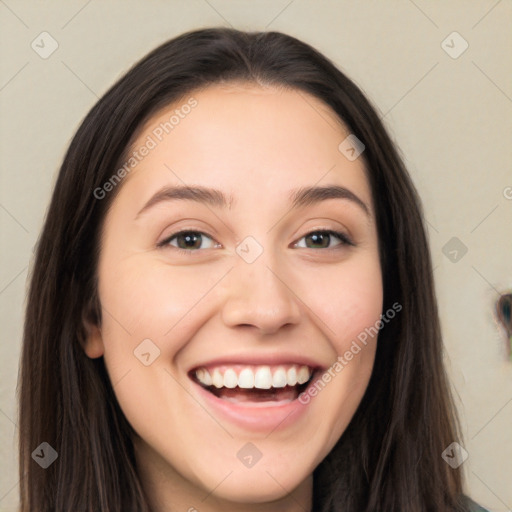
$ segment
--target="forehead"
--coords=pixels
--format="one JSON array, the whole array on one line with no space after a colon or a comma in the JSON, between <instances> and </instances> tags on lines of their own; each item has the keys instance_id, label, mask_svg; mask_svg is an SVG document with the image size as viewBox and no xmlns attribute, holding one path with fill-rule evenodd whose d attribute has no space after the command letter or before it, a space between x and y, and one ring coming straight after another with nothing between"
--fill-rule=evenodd
<instances>
[{"instance_id":1,"label":"forehead","mask_svg":"<svg viewBox=\"0 0 512 512\"><path fill-rule=\"evenodd\" d=\"M362 158L350 162L338 148L349 132L332 109L317 98L302 91L251 84L230 83L213 85L201 90L194 91L156 113L139 129L135 141L131 144L128 157L142 148L152 146L123 179L123 187L130 189L130 195L139 194L145 195L163 183L186 185L200 184L224 189L227 194L238 196L237 190L258 195L264 190L269 200L273 196L268 191L273 190L277 199L281 191L303 186L310 186L324 179L351 187L359 194L370 197Z\"/></svg>"},{"instance_id":2,"label":"forehead","mask_svg":"<svg viewBox=\"0 0 512 512\"><path fill-rule=\"evenodd\" d=\"M270 132L276 131L285 123L294 125L300 129L305 122L313 128L321 124L334 131L346 131L345 127L335 112L324 102L308 93L300 90L278 85L262 85L244 82L228 82L213 84L192 91L154 113L137 131L139 142L159 124L168 121L175 114L172 124L173 136L178 132L173 130L179 125L185 126L181 121L193 114L192 119L205 125L210 124L234 123L238 126L243 118L250 118L258 123L257 130L266 125ZM244 130L251 127L244 123ZM193 102L194 107L187 107Z\"/></svg>"}]
</instances>

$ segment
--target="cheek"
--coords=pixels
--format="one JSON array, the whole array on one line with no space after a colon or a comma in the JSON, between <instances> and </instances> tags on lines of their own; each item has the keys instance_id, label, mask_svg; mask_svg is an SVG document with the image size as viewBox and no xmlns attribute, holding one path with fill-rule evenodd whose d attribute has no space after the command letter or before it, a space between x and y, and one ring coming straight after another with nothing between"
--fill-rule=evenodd
<instances>
[{"instance_id":1,"label":"cheek","mask_svg":"<svg viewBox=\"0 0 512 512\"><path fill-rule=\"evenodd\" d=\"M315 314L311 318L317 317L316 323L330 344L332 351L332 365L322 378L322 382L304 398L305 402L318 400L326 409L321 424L317 429L318 435L326 440L324 456L333 447L347 427L359 404L367 387L373 367L378 332L373 328L381 318L383 301L382 281L379 261L377 255L368 253L360 258L316 270L313 279L302 277L301 283L303 300ZM316 287L305 287L306 283L316 282Z\"/></svg>"},{"instance_id":2,"label":"cheek","mask_svg":"<svg viewBox=\"0 0 512 512\"><path fill-rule=\"evenodd\" d=\"M162 373L164 368L176 374L175 364L180 353L204 322L215 313L217 307L212 301L215 294L215 286L231 267L219 265L213 269L207 265L183 265L175 267L141 253L101 269L100 294L104 315L102 326L102 333L105 350L104 355L110 378L113 383L123 380L123 387L127 387L127 381L133 382L137 379L137 389L162 385L154 380L157 372ZM144 367L137 355L148 352L149 347L150 359L157 356L150 367ZM123 378L130 371L128 379Z\"/></svg>"},{"instance_id":3,"label":"cheek","mask_svg":"<svg viewBox=\"0 0 512 512\"><path fill-rule=\"evenodd\" d=\"M337 354L341 354L347 350L353 340L367 328L374 325L380 319L383 303L383 294L382 281L379 260L373 255L368 253L367 257L344 262L337 265L327 266L318 270L311 277L304 272L305 277L297 277L297 282L301 285L300 296L316 315L319 320L318 325L330 341Z\"/></svg>"},{"instance_id":4,"label":"cheek","mask_svg":"<svg viewBox=\"0 0 512 512\"><path fill-rule=\"evenodd\" d=\"M189 314L217 280L214 273L198 270L192 266L182 266L174 269L160 261L149 261L142 256L120 262L107 276L100 291L102 302L123 329L130 334L134 341L142 336L162 340L169 337L170 331L187 320Z\"/></svg>"}]
</instances>

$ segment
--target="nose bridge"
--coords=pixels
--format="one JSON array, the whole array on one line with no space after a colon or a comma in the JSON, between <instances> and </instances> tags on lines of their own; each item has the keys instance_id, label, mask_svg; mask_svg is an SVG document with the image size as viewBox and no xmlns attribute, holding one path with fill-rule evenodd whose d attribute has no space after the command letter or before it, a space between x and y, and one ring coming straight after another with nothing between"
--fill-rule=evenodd
<instances>
[{"instance_id":1,"label":"nose bridge","mask_svg":"<svg viewBox=\"0 0 512 512\"><path fill-rule=\"evenodd\" d=\"M285 271L272 250L266 249L253 261L249 263L241 257L236 266L230 274L230 280L228 285L222 314L224 322L229 326L242 325L252 325L265 332L272 332L289 323L296 324L300 316L299 302L288 279L289 272ZM243 248L243 243L239 245Z\"/></svg>"}]
</instances>

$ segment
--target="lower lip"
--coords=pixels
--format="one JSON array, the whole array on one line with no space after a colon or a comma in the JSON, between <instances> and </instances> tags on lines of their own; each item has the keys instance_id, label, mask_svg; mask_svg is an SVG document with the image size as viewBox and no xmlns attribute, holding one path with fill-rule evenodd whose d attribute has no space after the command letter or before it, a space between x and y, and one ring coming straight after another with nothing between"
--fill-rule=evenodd
<instances>
[{"instance_id":1,"label":"lower lip","mask_svg":"<svg viewBox=\"0 0 512 512\"><path fill-rule=\"evenodd\" d=\"M268 403L273 405L265 405L267 402L248 402L235 403L219 398L194 381L192 381L197 389L200 397L219 420L226 419L230 422L235 424L245 430L250 430L256 432L272 432L278 428L281 430L298 421L306 412L311 402L304 404L297 399L289 402L268 402Z\"/></svg>"}]
</instances>

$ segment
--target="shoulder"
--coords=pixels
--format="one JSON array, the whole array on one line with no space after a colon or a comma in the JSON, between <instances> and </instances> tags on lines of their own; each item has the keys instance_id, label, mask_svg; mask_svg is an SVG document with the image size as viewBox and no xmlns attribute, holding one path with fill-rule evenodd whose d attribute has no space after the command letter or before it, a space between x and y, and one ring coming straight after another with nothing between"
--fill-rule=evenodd
<instances>
[{"instance_id":1,"label":"shoulder","mask_svg":"<svg viewBox=\"0 0 512 512\"><path fill-rule=\"evenodd\" d=\"M490 512L475 502L470 498L468 496L464 496L464 498L467 504L467 511L470 512Z\"/></svg>"}]
</instances>

